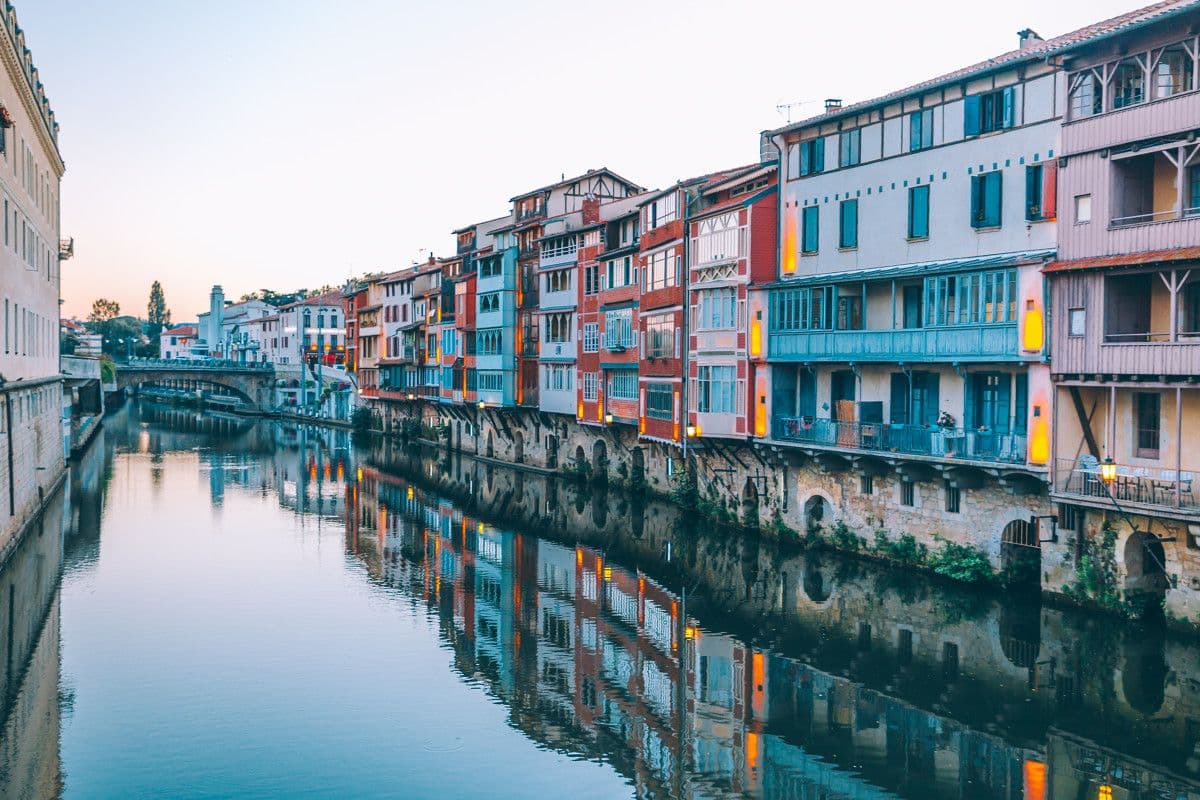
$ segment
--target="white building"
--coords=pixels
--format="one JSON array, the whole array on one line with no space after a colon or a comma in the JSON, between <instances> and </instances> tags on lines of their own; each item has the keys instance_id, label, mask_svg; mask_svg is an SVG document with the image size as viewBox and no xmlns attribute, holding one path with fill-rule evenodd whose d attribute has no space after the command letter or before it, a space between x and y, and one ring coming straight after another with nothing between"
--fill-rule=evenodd
<instances>
[{"instance_id":1,"label":"white building","mask_svg":"<svg viewBox=\"0 0 1200 800\"><path fill-rule=\"evenodd\" d=\"M210 293L210 309L198 316L198 333L203 348L196 353L212 358L226 359L244 362L259 361L256 351L256 344L251 335L253 321L274 314L276 310L274 306L257 299L232 303L225 299L222 287L217 284Z\"/></svg>"},{"instance_id":2,"label":"white building","mask_svg":"<svg viewBox=\"0 0 1200 800\"><path fill-rule=\"evenodd\" d=\"M19 532L46 499L64 471L63 390L59 361L60 255L69 256L70 247L60 247L60 183L65 167L58 148L58 126L10 2L0 20L0 143L0 195L4 217L0 240L0 549Z\"/></svg>"},{"instance_id":3,"label":"white building","mask_svg":"<svg viewBox=\"0 0 1200 800\"><path fill-rule=\"evenodd\" d=\"M161 358L173 360L186 360L198 357L195 352L198 345L198 326L194 324L183 324L164 331L160 334L160 343L159 352Z\"/></svg>"}]
</instances>

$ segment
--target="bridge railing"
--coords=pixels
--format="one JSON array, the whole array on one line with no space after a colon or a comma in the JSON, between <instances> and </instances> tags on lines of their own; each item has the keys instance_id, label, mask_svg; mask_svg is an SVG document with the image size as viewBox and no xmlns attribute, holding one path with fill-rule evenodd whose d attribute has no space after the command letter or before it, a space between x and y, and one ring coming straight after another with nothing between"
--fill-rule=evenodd
<instances>
[{"instance_id":1,"label":"bridge railing","mask_svg":"<svg viewBox=\"0 0 1200 800\"><path fill-rule=\"evenodd\" d=\"M135 358L121 364L123 368L177 369L191 371L203 370L210 371L224 371L273 372L275 366L271 363L243 362L226 359L172 359L150 358Z\"/></svg>"}]
</instances>

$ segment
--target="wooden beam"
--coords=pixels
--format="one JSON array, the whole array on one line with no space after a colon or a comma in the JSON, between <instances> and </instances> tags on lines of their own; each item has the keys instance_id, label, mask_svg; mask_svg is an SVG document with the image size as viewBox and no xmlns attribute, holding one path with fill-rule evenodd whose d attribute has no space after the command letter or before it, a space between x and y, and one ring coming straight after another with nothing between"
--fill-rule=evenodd
<instances>
[{"instance_id":1,"label":"wooden beam","mask_svg":"<svg viewBox=\"0 0 1200 800\"><path fill-rule=\"evenodd\" d=\"M1092 430L1089 417L1084 408L1082 399L1078 387L1074 386L1069 386L1069 391L1075 411L1079 420L1084 437L1091 455L1099 461L1100 457L1100 451Z\"/></svg>"}]
</instances>

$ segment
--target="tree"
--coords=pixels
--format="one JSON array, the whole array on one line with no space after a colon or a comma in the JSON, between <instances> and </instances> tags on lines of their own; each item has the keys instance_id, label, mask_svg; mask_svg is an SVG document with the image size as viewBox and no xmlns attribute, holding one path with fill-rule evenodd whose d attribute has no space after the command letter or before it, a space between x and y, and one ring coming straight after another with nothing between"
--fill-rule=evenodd
<instances>
[{"instance_id":1,"label":"tree","mask_svg":"<svg viewBox=\"0 0 1200 800\"><path fill-rule=\"evenodd\" d=\"M118 358L123 359L135 354L137 346L143 342L143 321L128 315L115 317L102 323L102 328L99 332L103 334L103 352L113 355Z\"/></svg>"},{"instance_id":2,"label":"tree","mask_svg":"<svg viewBox=\"0 0 1200 800\"><path fill-rule=\"evenodd\" d=\"M163 291L159 280L152 282L147 309L148 313L147 335L156 352L158 346L159 336L164 328L170 325L170 311L166 305Z\"/></svg>"},{"instance_id":3,"label":"tree","mask_svg":"<svg viewBox=\"0 0 1200 800\"><path fill-rule=\"evenodd\" d=\"M90 322L103 324L117 317L120 312L120 307L118 302L100 297L93 302L91 313L88 318Z\"/></svg>"}]
</instances>

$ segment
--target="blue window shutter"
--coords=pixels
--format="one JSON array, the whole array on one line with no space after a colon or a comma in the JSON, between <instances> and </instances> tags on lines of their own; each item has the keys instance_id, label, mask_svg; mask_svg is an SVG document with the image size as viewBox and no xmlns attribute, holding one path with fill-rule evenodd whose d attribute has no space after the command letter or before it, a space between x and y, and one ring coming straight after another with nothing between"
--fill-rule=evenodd
<instances>
[{"instance_id":1,"label":"blue window shutter","mask_svg":"<svg viewBox=\"0 0 1200 800\"><path fill-rule=\"evenodd\" d=\"M980 134L980 96L969 96L964 99L964 136L974 136Z\"/></svg>"},{"instance_id":2,"label":"blue window shutter","mask_svg":"<svg viewBox=\"0 0 1200 800\"><path fill-rule=\"evenodd\" d=\"M985 206L985 224L990 227L1001 226L1002 173L997 171L984 176Z\"/></svg>"},{"instance_id":3,"label":"blue window shutter","mask_svg":"<svg viewBox=\"0 0 1200 800\"><path fill-rule=\"evenodd\" d=\"M921 149L921 112L917 111L909 114L910 134L910 142L909 151L915 151Z\"/></svg>"},{"instance_id":4,"label":"blue window shutter","mask_svg":"<svg viewBox=\"0 0 1200 800\"><path fill-rule=\"evenodd\" d=\"M936 425L939 416L940 392L940 376L936 373L925 373L924 378L926 393L925 413L926 417L922 422L932 425Z\"/></svg>"},{"instance_id":5,"label":"blue window shutter","mask_svg":"<svg viewBox=\"0 0 1200 800\"><path fill-rule=\"evenodd\" d=\"M800 373L799 415L812 418L816 417L816 379L812 372L802 367Z\"/></svg>"},{"instance_id":6,"label":"blue window shutter","mask_svg":"<svg viewBox=\"0 0 1200 800\"><path fill-rule=\"evenodd\" d=\"M808 142L804 142L799 145L800 156L799 163L799 174L802 176L808 175L811 170L810 155L810 147Z\"/></svg>"},{"instance_id":7,"label":"blue window shutter","mask_svg":"<svg viewBox=\"0 0 1200 800\"><path fill-rule=\"evenodd\" d=\"M1014 87L1008 87L1003 90L1003 128L1010 128L1014 126L1015 122L1015 92Z\"/></svg>"},{"instance_id":8,"label":"blue window shutter","mask_svg":"<svg viewBox=\"0 0 1200 800\"><path fill-rule=\"evenodd\" d=\"M983 222L982 183L982 176L971 176L970 222L973 227L981 227Z\"/></svg>"},{"instance_id":9,"label":"blue window shutter","mask_svg":"<svg viewBox=\"0 0 1200 800\"><path fill-rule=\"evenodd\" d=\"M1002 373L999 377L996 417L994 429L1000 433L1008 433L1011 427L1010 422L1011 377L1007 374Z\"/></svg>"},{"instance_id":10,"label":"blue window shutter","mask_svg":"<svg viewBox=\"0 0 1200 800\"><path fill-rule=\"evenodd\" d=\"M824 137L818 137L814 143L814 151L812 171L816 173L823 172L825 164L824 143Z\"/></svg>"},{"instance_id":11,"label":"blue window shutter","mask_svg":"<svg viewBox=\"0 0 1200 800\"><path fill-rule=\"evenodd\" d=\"M972 430L978 427L975 417L975 398L976 392L975 379L976 375L970 374L964 375L964 404L963 427L968 430Z\"/></svg>"},{"instance_id":12,"label":"blue window shutter","mask_svg":"<svg viewBox=\"0 0 1200 800\"><path fill-rule=\"evenodd\" d=\"M1026 434L1027 426L1028 402L1028 373L1018 373L1015 377L1015 386L1014 390L1015 398L1014 408L1013 433Z\"/></svg>"},{"instance_id":13,"label":"blue window shutter","mask_svg":"<svg viewBox=\"0 0 1200 800\"><path fill-rule=\"evenodd\" d=\"M908 377L902 373L892 373L891 378L890 409L890 421L895 424L908 424Z\"/></svg>"}]
</instances>

